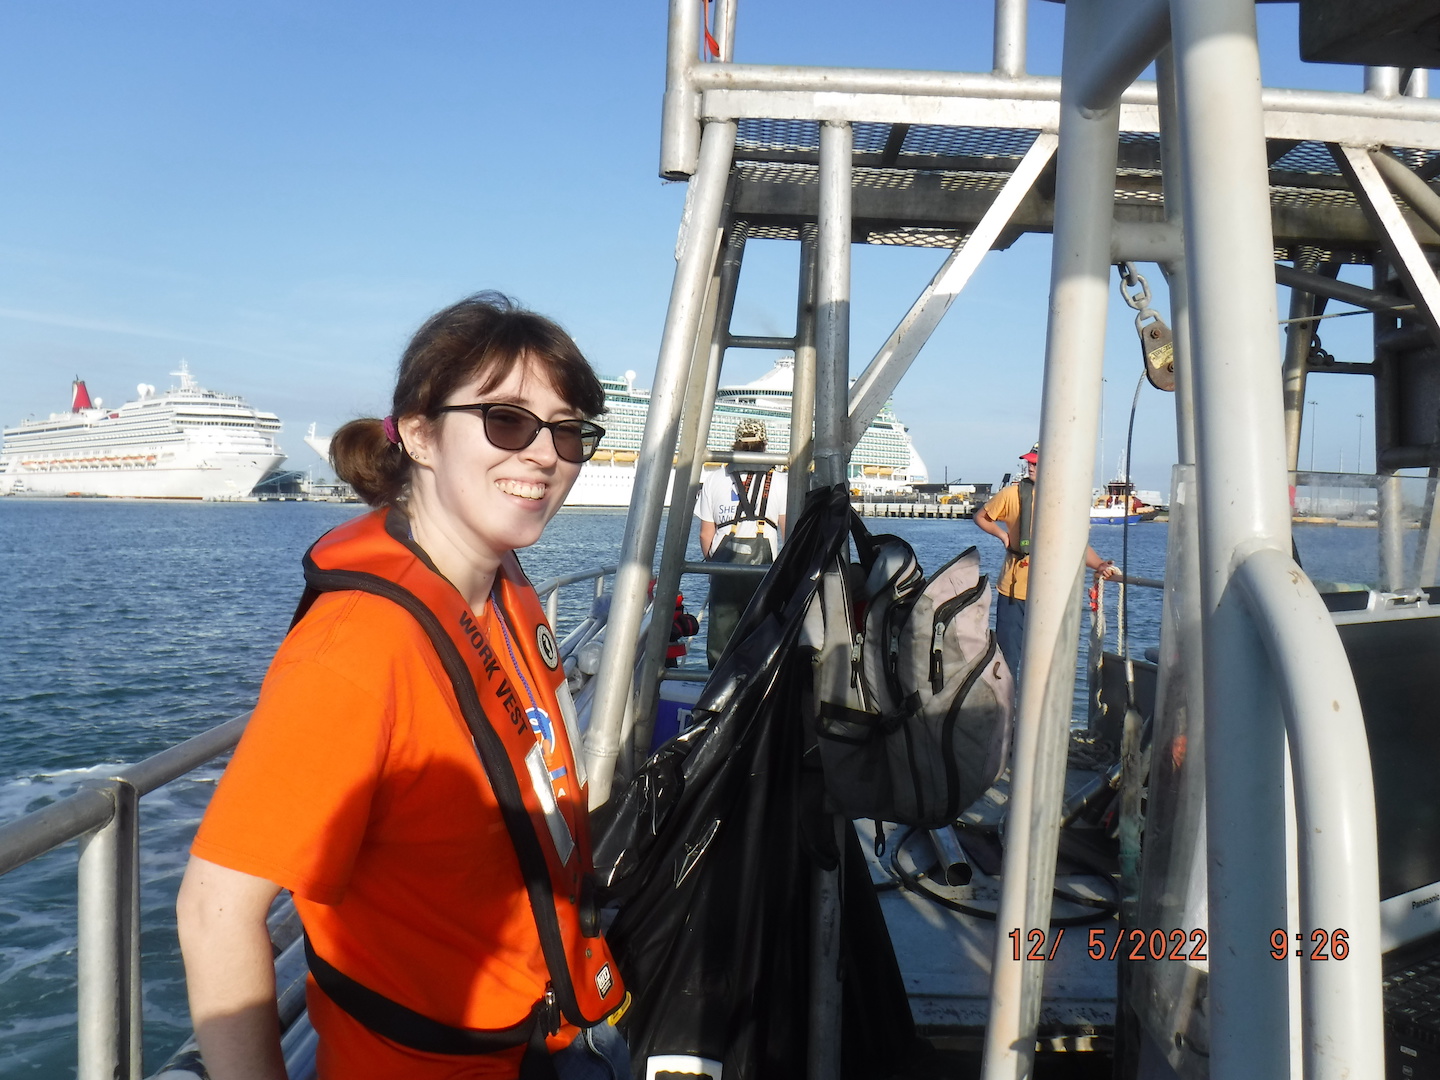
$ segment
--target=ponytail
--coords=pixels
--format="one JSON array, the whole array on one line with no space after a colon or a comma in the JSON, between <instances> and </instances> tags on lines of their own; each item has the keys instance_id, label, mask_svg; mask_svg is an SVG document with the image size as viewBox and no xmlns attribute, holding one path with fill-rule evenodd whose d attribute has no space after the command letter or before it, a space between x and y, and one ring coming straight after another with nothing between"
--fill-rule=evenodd
<instances>
[{"instance_id":1,"label":"ponytail","mask_svg":"<svg viewBox=\"0 0 1440 1080\"><path fill-rule=\"evenodd\" d=\"M410 459L401 445L390 442L385 433L382 420L374 418L363 418L347 422L335 432L330 442L330 461L338 477L352 487L364 502L372 506L393 506L403 498L410 476Z\"/></svg>"}]
</instances>

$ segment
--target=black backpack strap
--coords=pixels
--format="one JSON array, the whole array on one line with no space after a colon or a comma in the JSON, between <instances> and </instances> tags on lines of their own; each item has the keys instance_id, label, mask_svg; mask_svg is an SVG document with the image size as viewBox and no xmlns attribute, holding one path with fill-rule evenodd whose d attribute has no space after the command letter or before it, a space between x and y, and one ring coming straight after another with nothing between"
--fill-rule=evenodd
<instances>
[{"instance_id":1,"label":"black backpack strap","mask_svg":"<svg viewBox=\"0 0 1440 1080\"><path fill-rule=\"evenodd\" d=\"M878 553L879 545L864 523L863 518L852 507L850 519L850 533L855 543L860 566L867 573L873 564Z\"/></svg>"}]
</instances>

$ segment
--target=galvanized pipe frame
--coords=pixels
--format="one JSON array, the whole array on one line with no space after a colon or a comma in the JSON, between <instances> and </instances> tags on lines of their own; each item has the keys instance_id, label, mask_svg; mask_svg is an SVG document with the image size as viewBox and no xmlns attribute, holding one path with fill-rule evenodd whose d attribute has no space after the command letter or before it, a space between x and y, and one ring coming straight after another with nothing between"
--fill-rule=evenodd
<instances>
[{"instance_id":1,"label":"galvanized pipe frame","mask_svg":"<svg viewBox=\"0 0 1440 1080\"><path fill-rule=\"evenodd\" d=\"M1403 216L1376 163L1367 151L1358 147L1339 145L1332 149L1335 161L1349 181L1384 250L1416 304L1415 316L1428 328L1435 343L1440 346L1440 280Z\"/></svg>"},{"instance_id":2,"label":"galvanized pipe frame","mask_svg":"<svg viewBox=\"0 0 1440 1080\"><path fill-rule=\"evenodd\" d=\"M1057 136L1044 132L1039 134L973 231L954 249L849 390L847 439L850 446L856 445L989 251L993 248L1020 203L1048 165L1058 142Z\"/></svg>"},{"instance_id":3,"label":"galvanized pipe frame","mask_svg":"<svg viewBox=\"0 0 1440 1080\"><path fill-rule=\"evenodd\" d=\"M1155 701L1155 743L1160 746L1167 718L1184 716L1187 767L1195 786L1203 785L1204 694L1200 679L1204 662L1199 613L1198 521L1193 511L1195 458L1194 378L1188 278L1181 244L1175 256L1161 265L1169 287L1175 364L1175 408L1178 463L1172 471L1172 507L1167 544ZM1130 1001L1142 1028L1160 1048L1177 1047L1176 1033L1185 1034L1180 1016L1186 1012L1186 975L1168 966L1143 965L1133 976ZM1178 138L1178 114L1172 50L1168 46L1157 55L1156 70L1161 116L1161 155L1167 223L1183 232L1184 180ZM1142 862L1138 917L1153 926L1169 922L1154 914L1155 896L1172 891L1158 857ZM1171 827L1160 820L1162 803L1168 803L1176 828L1204 825L1200 815L1188 818L1180 801L1152 799L1148 819L1153 827ZM1158 888L1149 884L1152 873L1162 879Z\"/></svg>"},{"instance_id":4,"label":"galvanized pipe frame","mask_svg":"<svg viewBox=\"0 0 1440 1080\"><path fill-rule=\"evenodd\" d=\"M991 74L791 65L746 65L733 63L735 4L727 0L720 6L721 54L719 62L701 63L699 52L702 7L688 0L670 0L667 43L666 82L662 111L661 176L676 179L692 175L698 162L701 119L739 119L749 115L819 119L882 120L887 122L946 123L935 99L954 98L1050 103L1053 108L1060 98L1059 79L1024 75L1024 0L996 0L995 69ZM1261 89L1267 113L1267 133L1273 137L1344 138L1340 130L1317 135L1301 117L1307 114L1401 122L1400 128L1350 126L1356 136L1390 144L1435 148L1434 133L1426 140L1422 125L1440 121L1440 103L1424 98L1424 78L1413 80L1405 95L1385 96L1302 90ZM1123 77L1128 64L1153 43L1163 45L1163 34L1158 39L1158 0L1146 0L1125 25L1135 29L1129 61L1095 70L1092 95L1100 99ZM833 109L828 112L817 107L773 110L767 103L759 112L735 109L730 98L709 95L733 91L783 92L796 92L816 103L824 98ZM867 116L867 103L855 97L889 96L914 99L900 113ZM1154 84L1137 84L1124 91L1122 104L1152 108L1156 105ZM983 118L955 116L950 123L984 123Z\"/></svg>"},{"instance_id":5,"label":"galvanized pipe frame","mask_svg":"<svg viewBox=\"0 0 1440 1080\"><path fill-rule=\"evenodd\" d=\"M814 453L817 483L823 487L846 481L850 447L847 429L849 410L849 385L850 285L853 129L848 123L828 121L820 129L821 160L817 262L816 340L817 344L817 387Z\"/></svg>"},{"instance_id":6,"label":"galvanized pipe frame","mask_svg":"<svg viewBox=\"0 0 1440 1080\"><path fill-rule=\"evenodd\" d=\"M1028 21L1027 0L995 0L994 11L993 69L995 74L1007 78L1016 78L1025 75L1026 61Z\"/></svg>"},{"instance_id":7,"label":"galvanized pipe frame","mask_svg":"<svg viewBox=\"0 0 1440 1080\"><path fill-rule=\"evenodd\" d=\"M727 347L732 348L759 349L781 351L796 349L796 343L795 337L764 336L758 335L730 335L727 340Z\"/></svg>"},{"instance_id":8,"label":"galvanized pipe frame","mask_svg":"<svg viewBox=\"0 0 1440 1080\"><path fill-rule=\"evenodd\" d=\"M1300 880L1300 933L1309 955L1309 928L1345 929L1350 953L1340 962L1303 961L1300 968L1303 1008L1304 1076L1318 1080L1384 1075L1384 1025L1381 995L1381 945L1375 803L1364 720L1347 656L1319 593L1291 557L1272 548L1258 548L1236 566L1232 583L1258 632L1279 690L1294 777Z\"/></svg>"},{"instance_id":9,"label":"galvanized pipe frame","mask_svg":"<svg viewBox=\"0 0 1440 1080\"><path fill-rule=\"evenodd\" d=\"M734 122L706 123L687 207L686 237L677 267L666 317L635 482L636 497L627 518L612 606L585 746L591 808L604 804L610 794L627 712L632 708L633 652L640 629L686 385L693 360L705 296L719 247L721 222L736 134Z\"/></svg>"},{"instance_id":10,"label":"galvanized pipe frame","mask_svg":"<svg viewBox=\"0 0 1440 1080\"><path fill-rule=\"evenodd\" d=\"M814 423L816 403L818 250L816 226L802 227L796 314L796 344L793 370L789 481L787 487L787 523L798 519L811 483L814 458Z\"/></svg>"},{"instance_id":11,"label":"galvanized pipe frame","mask_svg":"<svg viewBox=\"0 0 1440 1080\"><path fill-rule=\"evenodd\" d=\"M1409 300L1374 289L1369 289L1323 274L1307 272L1301 268L1275 264L1275 282L1289 288L1306 292L1376 312L1386 312L1414 308Z\"/></svg>"},{"instance_id":12,"label":"galvanized pipe frame","mask_svg":"<svg viewBox=\"0 0 1440 1080\"><path fill-rule=\"evenodd\" d=\"M535 586L536 595L544 604L547 619L552 630L558 632L558 610L560 590L563 586L589 580L595 580L595 597L603 596L604 590L605 578L615 572L616 566L610 565L594 569L547 579Z\"/></svg>"},{"instance_id":13,"label":"galvanized pipe frame","mask_svg":"<svg viewBox=\"0 0 1440 1080\"><path fill-rule=\"evenodd\" d=\"M888 96L920 98L959 98L1057 102L1061 99L1060 79L1050 76L1002 77L990 73L711 63L695 65L689 72L690 87L698 92L725 91L800 92L834 96ZM1440 100L1411 97L1382 98L1347 92L1263 87L1259 89L1262 106L1270 113L1434 123L1440 116ZM1153 82L1136 82L1120 96L1121 105L1156 106L1156 90Z\"/></svg>"},{"instance_id":14,"label":"galvanized pipe frame","mask_svg":"<svg viewBox=\"0 0 1440 1080\"><path fill-rule=\"evenodd\" d=\"M1278 612L1254 612L1235 576L1248 559L1289 561L1290 533L1275 317L1265 132L1253 5L1246 0L1173 0L1172 13L1185 184L1185 220L1193 315L1206 701L1226 700L1227 708L1207 710L1206 760L1211 950L1211 1066L1216 1075L1282 1075L1290 1070L1286 970L1248 942L1267 939L1270 928L1287 925L1285 743L1278 690L1294 696L1294 686L1279 687L1264 652ZM1358 968L1337 971L1335 993L1323 1003L1308 994L1304 1013L1307 1077L1378 1075L1381 1069L1379 1027L1357 1039L1354 1025L1325 1031L1338 1000L1363 1011L1367 1000L1378 1000L1378 981L1367 987ZM1340 650L1328 616L1309 631L1311 648ZM1327 766L1343 774L1354 762L1332 756ZM1348 666L1328 674L1335 685L1348 680Z\"/></svg>"},{"instance_id":15,"label":"galvanized pipe frame","mask_svg":"<svg viewBox=\"0 0 1440 1080\"><path fill-rule=\"evenodd\" d=\"M693 83L692 70L697 65L702 7L693 0L670 0L668 21L665 89L662 104L660 175L668 179L683 179L694 174L698 166L701 142L699 95Z\"/></svg>"},{"instance_id":16,"label":"galvanized pipe frame","mask_svg":"<svg viewBox=\"0 0 1440 1080\"><path fill-rule=\"evenodd\" d=\"M139 850L138 793L132 784L119 780L94 783L114 807L108 823L81 838L77 875L77 1080L139 1080L142 1071L141 1004L139 938Z\"/></svg>"},{"instance_id":17,"label":"galvanized pipe frame","mask_svg":"<svg viewBox=\"0 0 1440 1080\"><path fill-rule=\"evenodd\" d=\"M1308 320L1319 312L1322 299L1315 294L1299 289L1292 289L1288 316L1289 322L1285 329L1285 346L1282 362L1282 374L1287 466L1292 472L1298 468L1302 429L1302 423L1311 348L1316 331L1316 323Z\"/></svg>"},{"instance_id":18,"label":"galvanized pipe frame","mask_svg":"<svg viewBox=\"0 0 1440 1080\"><path fill-rule=\"evenodd\" d=\"M635 693L635 723L631 749L632 767L647 758L654 729L660 677L668 645L671 620L664 617L670 610L657 599L678 594L690 534L692 515L700 486L713 410L715 392L723 362L748 233L745 222L732 220L708 290L705 312L702 316L686 392L680 442L673 474L672 497L656 583L654 607ZM680 497L678 479L685 477L684 496Z\"/></svg>"},{"instance_id":19,"label":"galvanized pipe frame","mask_svg":"<svg viewBox=\"0 0 1440 1080\"><path fill-rule=\"evenodd\" d=\"M1377 312L1372 316L1374 432L1377 473L1395 474L1396 467L1388 460L1400 442L1399 362L1383 343L1398 331L1398 318L1394 312ZM1401 493L1398 478L1390 481L1379 493L1380 569L1381 584L1388 589L1396 588L1404 578L1404 534L1400 525ZM1372 284L1377 292L1387 287L1388 263L1383 257L1376 259L1372 267Z\"/></svg>"},{"instance_id":20,"label":"galvanized pipe frame","mask_svg":"<svg viewBox=\"0 0 1440 1080\"><path fill-rule=\"evenodd\" d=\"M1091 0L1099 10L1091 17L1104 20L1108 27L1106 46L1077 61L1073 69L1065 72L1064 77L1072 86L1076 100L1083 111L1108 112L1168 42L1170 34L1169 0Z\"/></svg>"},{"instance_id":21,"label":"galvanized pipe frame","mask_svg":"<svg viewBox=\"0 0 1440 1080\"><path fill-rule=\"evenodd\" d=\"M1413 212L1435 231L1440 234L1440 195L1409 167L1386 151L1371 149L1368 154L1383 178L1409 205Z\"/></svg>"},{"instance_id":22,"label":"galvanized pipe frame","mask_svg":"<svg viewBox=\"0 0 1440 1080\"><path fill-rule=\"evenodd\" d=\"M702 462L718 462L724 464L735 464L740 466L761 469L787 465L789 461L789 455L783 452L769 451L764 452L714 449L702 446L703 456Z\"/></svg>"},{"instance_id":23,"label":"galvanized pipe frame","mask_svg":"<svg viewBox=\"0 0 1440 1080\"><path fill-rule=\"evenodd\" d=\"M88 832L105 826L113 817L115 802L104 790L93 788L82 790L0 827L0 876ZM251 714L245 713L136 764L117 770L110 782L132 786L141 797L233 748L238 741Z\"/></svg>"},{"instance_id":24,"label":"galvanized pipe frame","mask_svg":"<svg viewBox=\"0 0 1440 1080\"><path fill-rule=\"evenodd\" d=\"M704 91L699 110L705 119L844 120L869 123L1058 130L1059 102L1049 95L999 95L854 93L811 89L760 90L723 88ZM1429 99L1396 99L1392 102L1351 95L1361 106L1331 112L1320 106L1337 103L1312 100L1310 91L1266 90L1265 137L1301 141L1340 141L1365 145L1383 145L1422 149L1440 149L1440 101ZM1158 129L1158 111L1152 84L1136 83L1121 99L1121 131L1154 134ZM1372 115L1365 105L1385 106L1408 101L1418 109L1400 116Z\"/></svg>"},{"instance_id":25,"label":"galvanized pipe frame","mask_svg":"<svg viewBox=\"0 0 1440 1080\"><path fill-rule=\"evenodd\" d=\"M1081 105L1078 85L1066 81L1060 109L1050 301L1040 433L1043 461L1037 475L1035 518L1015 721L1011 796L997 928L1049 926L1079 630L1076 597L1081 587L1088 536L1092 464L1097 446L1106 321L1110 292L1111 225L1120 120L1119 103L1102 112ZM1013 960L1003 930L996 933L982 1075L985 1080L1018 1080L1031 1075L1045 964ZM1100 5L1073 1L1067 7L1062 72L1088 68L1096 51L1104 51L1106 27Z\"/></svg>"},{"instance_id":26,"label":"galvanized pipe frame","mask_svg":"<svg viewBox=\"0 0 1440 1080\"><path fill-rule=\"evenodd\" d=\"M78 1080L139 1080L142 1072L142 997L140 980L139 865L139 798L233 748L250 719L247 713L116 773L111 779L93 781L79 792L0 828L0 875L74 839L81 838L77 872L77 1076Z\"/></svg>"},{"instance_id":27,"label":"galvanized pipe frame","mask_svg":"<svg viewBox=\"0 0 1440 1080\"><path fill-rule=\"evenodd\" d=\"M853 129L848 122L826 122L820 128L820 182L816 256L816 326L815 479L820 487L846 482L850 449L846 432L849 399L850 283L851 278ZM839 1080L841 1073L841 869L845 831L851 827L839 814L830 815L838 858L835 868L811 868L811 935L810 1006L807 1035L807 1080Z\"/></svg>"}]
</instances>

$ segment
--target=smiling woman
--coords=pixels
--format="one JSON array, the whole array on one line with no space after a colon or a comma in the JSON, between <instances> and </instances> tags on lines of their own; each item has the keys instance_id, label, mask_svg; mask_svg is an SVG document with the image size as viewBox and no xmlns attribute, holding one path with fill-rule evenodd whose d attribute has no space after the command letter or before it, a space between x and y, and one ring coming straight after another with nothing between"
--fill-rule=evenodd
<instances>
[{"instance_id":1,"label":"smiling woman","mask_svg":"<svg viewBox=\"0 0 1440 1080\"><path fill-rule=\"evenodd\" d=\"M570 699L550 626L512 552L537 542L604 432L589 419L604 407L600 383L567 333L497 294L480 294L438 313L417 332L402 358L390 417L352 421L331 442L335 469L377 510L325 534L305 557L307 593L262 689L260 702L197 835L177 908L193 1018L211 1077L282 1077L265 913L280 888L291 889L306 931L319 1077L504 1077L546 1080L628 1071L623 1040L604 1022L626 999L594 912L586 785Z\"/></svg>"}]
</instances>

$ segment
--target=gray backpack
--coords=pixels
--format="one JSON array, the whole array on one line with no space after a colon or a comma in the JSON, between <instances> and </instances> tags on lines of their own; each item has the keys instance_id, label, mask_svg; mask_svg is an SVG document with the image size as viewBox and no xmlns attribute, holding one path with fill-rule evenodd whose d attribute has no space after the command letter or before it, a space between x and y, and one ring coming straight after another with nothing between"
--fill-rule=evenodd
<instances>
[{"instance_id":1,"label":"gray backpack","mask_svg":"<svg viewBox=\"0 0 1440 1080\"><path fill-rule=\"evenodd\" d=\"M861 563L853 564L842 556L827 568L807 615L800 643L813 650L816 733L826 792L845 815L932 828L952 822L996 781L1005 765L1010 741L1013 688L1011 675L989 629L990 591L988 578L980 573L978 551L971 546L926 580L910 545L894 535L870 536L857 516L851 523Z\"/></svg>"}]
</instances>

